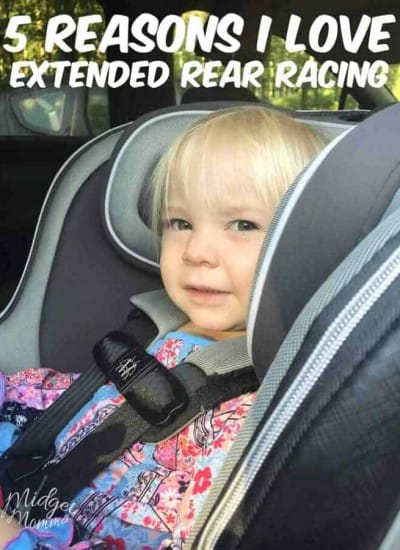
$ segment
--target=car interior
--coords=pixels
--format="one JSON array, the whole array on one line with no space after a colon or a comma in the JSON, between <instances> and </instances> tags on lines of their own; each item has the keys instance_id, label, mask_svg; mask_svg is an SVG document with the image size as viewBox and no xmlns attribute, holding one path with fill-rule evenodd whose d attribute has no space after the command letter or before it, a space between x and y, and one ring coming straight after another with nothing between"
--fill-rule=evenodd
<instances>
[{"instance_id":1,"label":"car interior","mask_svg":"<svg viewBox=\"0 0 400 550\"><path fill-rule=\"evenodd\" d=\"M0 366L7 374L42 364L58 370L83 372L93 365L92 346L111 329L121 326L130 310L131 296L161 287L158 264L146 210L146 184L157 161L171 140L200 116L225 107L258 103L269 109L279 109L317 129L325 138L327 146L289 188L272 222L265 241L252 294L248 324L248 350L261 385L256 403L188 540L188 548L230 550L236 548L395 550L400 547L399 488L397 457L400 450L400 385L397 336L399 316L397 255L400 249L398 142L400 108L391 91L364 87L350 91L359 109L289 109L261 100L251 90L198 88L185 91L177 104L172 81L164 89L108 89L110 126L96 135L70 135L34 133L1 136L0 192L4 198L0 235L0 249L4 247L1 289L3 304L0 314ZM273 17L275 33L282 36L290 13L302 13L306 23L322 11L314 2L238 2L212 8L217 15L237 10L251 22L265 12ZM349 14L356 20L362 14L398 13L398 5L366 1L340 2L323 12ZM134 18L140 5L122 1L101 4L106 16L123 12ZM182 13L186 8L179 2L162 7L150 2L145 8L160 17L168 13ZM396 63L398 33L392 33L388 61ZM313 352L323 355L321 371L317 376L312 369L318 363ZM304 397L296 396L310 377ZM249 56L246 40L239 55ZM343 108L348 90L338 99ZM368 52L359 51L359 59L369 58ZM347 57L338 49L335 59ZM331 351L332 340L341 344Z\"/></svg>"},{"instance_id":2,"label":"car interior","mask_svg":"<svg viewBox=\"0 0 400 550\"><path fill-rule=\"evenodd\" d=\"M13 299L2 315L0 338L3 370L10 372L38 363L68 371L73 363L83 370L93 364L90 342L95 342L113 326L117 327L123 323L131 295L160 287L155 251L146 221L146 202L143 198L147 180L158 158L171 139L201 115L233 104L220 102L185 105L160 110L97 137L72 156L54 181L44 204L28 262ZM395 229L378 236L376 245L371 246L371 232L395 201L398 181L395 175L398 155L394 139L400 114L395 104L375 115L360 125L334 121L308 113L294 115L320 130L329 144L290 189L272 224L254 289L249 319L249 346L256 372L262 384L255 411L260 425L265 424L266 402L263 391L281 396L285 384L277 387L283 356L290 379L287 346L294 364L293 337L298 348L301 341L298 330L295 339L290 331L301 311L306 320L300 331L303 339L314 318L351 277L363 265L393 236ZM320 528L316 530L313 512L322 504L319 491L301 524L308 530L291 530L278 518L287 517L288 509L268 515L274 526L245 547L264 547L268 532L277 537L281 548L291 548L306 540L309 548L326 547ZM385 502L387 514L378 525L363 517L362 528L351 535L337 538L337 547L363 548L366 539L381 542L383 525L387 528L395 504L391 501ZM220 542L193 541L193 548L232 548L236 542L228 524ZM331 284L328 277L343 260L353 268L340 266L335 292L323 290ZM385 485L374 484L368 496L382 500L379 489L386 494ZM363 260L357 263L346 257L359 242L355 257ZM308 468L321 465L312 454ZM328 519L323 517L324 533L328 536ZM363 185L364 192L360 198L357 177ZM379 147L384 149L385 155L379 163ZM398 218L395 213L387 218L392 224ZM300 296L296 289L300 281L303 291ZM344 223L336 224L339 212ZM334 492L335 486L332 482L328 490ZM355 170L354 165L363 166L363 170ZM285 529L285 536L279 531L278 526ZM208 525L215 523L211 514ZM359 208L354 212L355 199Z\"/></svg>"},{"instance_id":3,"label":"car interior","mask_svg":"<svg viewBox=\"0 0 400 550\"><path fill-rule=\"evenodd\" d=\"M112 326L121 326L128 311L130 296L159 287L158 265L151 231L144 221L142 190L162 152L175 136L203 113L233 104L220 102L184 105L159 111L140 117L137 121L108 131L84 146L70 158L53 182L43 207L28 261L13 298L1 314L3 341L0 352L3 368L8 371L43 364L67 372L73 364L84 370L91 362L91 348L86 342L95 342ZM350 123L331 120L308 113L295 116L318 128L326 139L331 139L352 127ZM21 333L19 322L28 328ZM14 345L12 334L20 344ZM29 339L22 345L21 337Z\"/></svg>"},{"instance_id":4,"label":"car interior","mask_svg":"<svg viewBox=\"0 0 400 550\"><path fill-rule=\"evenodd\" d=\"M7 52L0 67L0 140L1 164L0 192L2 197L0 224L1 277L0 282L0 307L5 307L13 294L26 262L40 210L51 182L64 162L87 141L106 130L134 120L140 116L156 109L189 102L236 100L248 101L255 100L293 110L318 110L339 120L346 119L360 121L370 111L397 101L396 97L398 37L395 25L390 25L390 39L386 39L389 49L379 55L391 66L390 81L386 87L374 88L369 85L339 89L313 89L306 85L299 89L274 91L266 80L261 89L205 87L180 89L179 76L183 63L194 57L181 51L172 56L159 51L156 46L149 54L140 54L131 50L124 52L112 47L105 53L108 61L118 60L128 64L143 60L150 61L154 59L164 61L171 66L171 78L160 88L132 87L127 84L113 88L71 88L64 84L59 88L51 87L49 75L45 88L12 88L9 84L11 64L22 57ZM307 43L306 36L310 21L322 13L331 15L346 14L355 26L363 15L376 16L390 13L398 17L398 6L389 1L377 4L371 0L341 2L322 8L314 2L273 2L266 0L251 2L236 0L224 3L196 0L177 0L163 4L150 0L144 10L160 19L170 14L213 14L220 18L231 12L241 15L245 22L240 51L229 56L245 62L251 59L258 59L272 66L287 55L282 44L290 15L296 13L303 21L297 40ZM126 0L110 1L106 0L85 2L74 0L62 6L64 12L76 17L86 13L99 13L103 19L102 30L114 15L123 14L133 20L143 12L143 5ZM60 5L54 0L29 0L38 15L37 31L26 29L28 41L33 47L22 54L28 59L38 60L37 52L43 41L43 31L49 18L59 13ZM271 42L266 61L255 49L254 38L261 15L272 17ZM361 60L373 61L374 56L367 49L368 40L364 40L357 54L348 54L339 39L334 50L328 54L334 60ZM219 51L196 52L195 59L227 61ZM18 0L12 4L7 2L7 17L24 13L25 5ZM5 34L7 18L0 20L0 31ZM88 58L102 62L103 58L89 52ZM301 63L309 57L293 57L295 62ZM57 51L50 55L57 59Z\"/></svg>"}]
</instances>

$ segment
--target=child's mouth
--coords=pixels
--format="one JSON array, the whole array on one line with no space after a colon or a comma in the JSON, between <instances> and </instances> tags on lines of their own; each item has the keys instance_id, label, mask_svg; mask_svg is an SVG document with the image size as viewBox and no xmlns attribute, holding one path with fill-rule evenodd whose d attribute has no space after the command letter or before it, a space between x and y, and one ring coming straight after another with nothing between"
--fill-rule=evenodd
<instances>
[{"instance_id":1,"label":"child's mouth","mask_svg":"<svg viewBox=\"0 0 400 550\"><path fill-rule=\"evenodd\" d=\"M227 297L230 293L226 291L222 291L220 290L207 287L187 286L186 289L190 294L192 298L193 298L197 301L208 301L215 302L220 301Z\"/></svg>"}]
</instances>

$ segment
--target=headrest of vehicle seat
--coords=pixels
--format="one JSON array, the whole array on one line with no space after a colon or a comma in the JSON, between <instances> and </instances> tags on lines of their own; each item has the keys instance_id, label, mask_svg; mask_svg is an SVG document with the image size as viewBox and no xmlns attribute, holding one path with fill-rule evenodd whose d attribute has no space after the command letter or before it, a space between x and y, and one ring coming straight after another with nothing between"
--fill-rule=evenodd
<instances>
[{"instance_id":1,"label":"headrest of vehicle seat","mask_svg":"<svg viewBox=\"0 0 400 550\"><path fill-rule=\"evenodd\" d=\"M143 188L149 180L157 162L172 140L199 118L214 110L244 104L237 102L213 102L181 106L162 109L143 116L129 126L122 136L115 149L110 161L110 171L105 194L104 209L104 218L106 230L113 243L122 254L129 260L147 269L158 270L156 250L153 237L140 212L141 197L143 197Z\"/></svg>"},{"instance_id":2,"label":"headrest of vehicle seat","mask_svg":"<svg viewBox=\"0 0 400 550\"><path fill-rule=\"evenodd\" d=\"M373 114L349 132L330 143L310 165L290 188L271 225L257 269L257 275L251 298L248 326L248 346L258 377L262 379L285 336L303 307L322 283L355 246L381 219L400 186L400 153L398 142L400 123L400 104L395 104Z\"/></svg>"},{"instance_id":3,"label":"headrest of vehicle seat","mask_svg":"<svg viewBox=\"0 0 400 550\"><path fill-rule=\"evenodd\" d=\"M103 213L106 231L113 244L126 258L142 267L152 270L158 270L156 249L150 230L140 212L144 188L155 166L161 155L174 138L197 119L215 110L243 105L254 106L254 102L220 101L176 106L152 112L129 125L119 141L110 160L110 171L106 189ZM310 120L310 124L317 124L326 132L331 123ZM268 109L275 109L272 105Z\"/></svg>"}]
</instances>

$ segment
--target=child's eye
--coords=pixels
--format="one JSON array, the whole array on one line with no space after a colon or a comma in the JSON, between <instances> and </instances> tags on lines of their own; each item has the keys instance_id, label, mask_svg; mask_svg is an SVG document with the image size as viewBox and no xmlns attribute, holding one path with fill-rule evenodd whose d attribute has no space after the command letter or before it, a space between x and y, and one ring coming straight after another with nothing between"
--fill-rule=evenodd
<instances>
[{"instance_id":1,"label":"child's eye","mask_svg":"<svg viewBox=\"0 0 400 550\"><path fill-rule=\"evenodd\" d=\"M235 220L230 224L230 228L231 228L236 231L250 231L259 229L259 227L256 223L246 220Z\"/></svg>"},{"instance_id":2,"label":"child's eye","mask_svg":"<svg viewBox=\"0 0 400 550\"><path fill-rule=\"evenodd\" d=\"M186 221L182 219L174 218L169 220L168 220L165 225L165 226L178 231L189 230L191 229L191 225Z\"/></svg>"}]
</instances>

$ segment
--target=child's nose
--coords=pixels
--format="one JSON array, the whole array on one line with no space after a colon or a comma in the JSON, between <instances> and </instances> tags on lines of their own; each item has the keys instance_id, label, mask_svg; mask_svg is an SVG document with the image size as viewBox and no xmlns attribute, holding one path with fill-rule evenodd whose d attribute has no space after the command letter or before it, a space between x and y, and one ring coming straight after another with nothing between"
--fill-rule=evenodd
<instances>
[{"instance_id":1,"label":"child's nose","mask_svg":"<svg viewBox=\"0 0 400 550\"><path fill-rule=\"evenodd\" d=\"M218 265L218 244L215 236L212 232L200 231L192 231L187 241L183 254L183 261L187 263L196 264L208 264L212 266Z\"/></svg>"}]
</instances>

